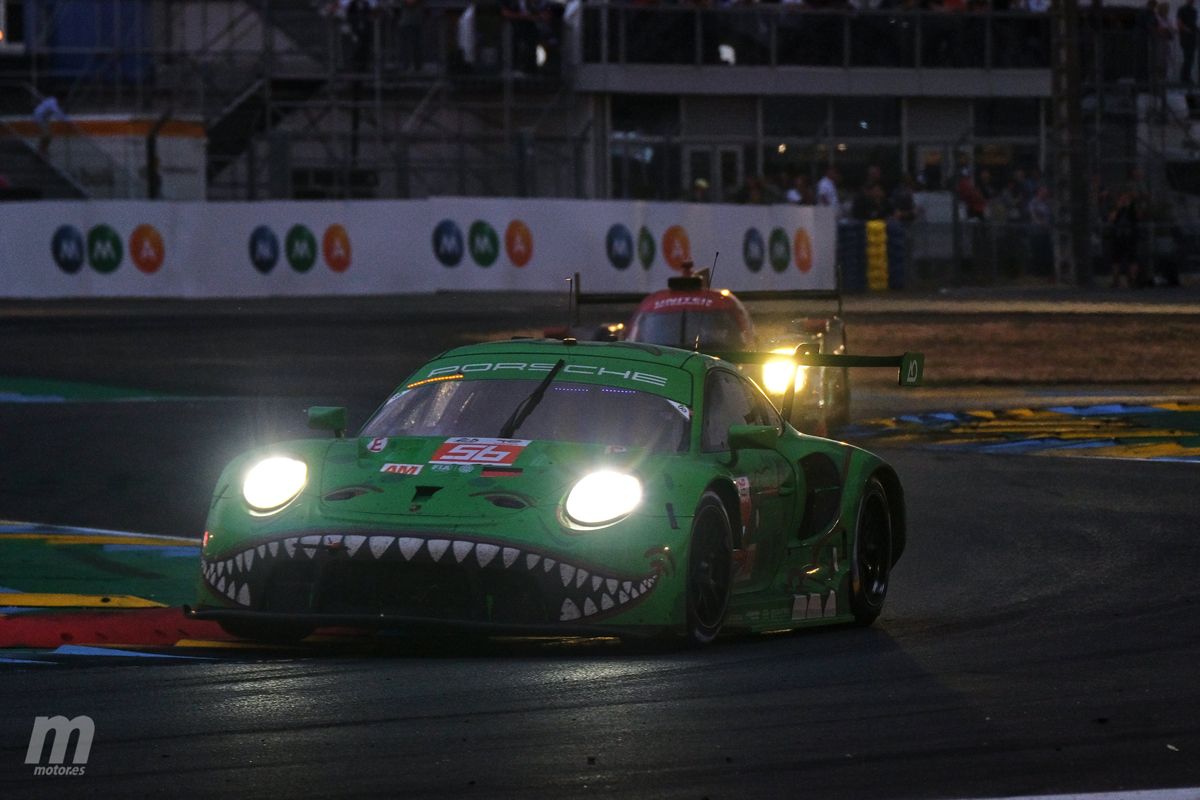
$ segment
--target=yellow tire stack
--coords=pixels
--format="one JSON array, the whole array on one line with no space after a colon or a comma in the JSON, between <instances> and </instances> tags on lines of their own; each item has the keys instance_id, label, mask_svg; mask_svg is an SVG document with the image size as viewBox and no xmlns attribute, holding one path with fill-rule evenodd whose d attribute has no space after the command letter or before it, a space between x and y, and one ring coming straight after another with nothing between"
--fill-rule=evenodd
<instances>
[{"instance_id":1,"label":"yellow tire stack","mask_svg":"<svg viewBox=\"0 0 1200 800\"><path fill-rule=\"evenodd\" d=\"M887 234L886 223L881 220L871 220L866 223L866 245L867 279L868 290L877 291L888 290L888 273Z\"/></svg>"}]
</instances>

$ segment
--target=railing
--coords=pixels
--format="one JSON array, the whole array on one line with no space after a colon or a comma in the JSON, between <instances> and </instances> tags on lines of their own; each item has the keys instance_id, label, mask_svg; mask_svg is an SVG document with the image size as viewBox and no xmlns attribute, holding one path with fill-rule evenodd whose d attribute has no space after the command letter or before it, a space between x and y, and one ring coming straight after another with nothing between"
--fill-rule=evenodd
<instances>
[{"instance_id":1,"label":"railing","mask_svg":"<svg viewBox=\"0 0 1200 800\"><path fill-rule=\"evenodd\" d=\"M801 7L796 4L758 4L720 8L612 3L586 6L583 13L582 52L584 64L670 64L748 66L774 66L1017 69L1046 69L1050 65L1050 20L1046 13L1022 13L824 10Z\"/></svg>"},{"instance_id":2,"label":"railing","mask_svg":"<svg viewBox=\"0 0 1200 800\"><path fill-rule=\"evenodd\" d=\"M297 0L79 0L69 3L30 5L24 58L0 59L0 78L23 80L59 96L65 107L80 113L157 109L167 93L183 91L187 100L213 95L236 96L253 78L265 75L323 78L333 75L386 84L452 77L499 78L515 74L526 82L534 79L557 80L561 69L563 7L552 3L553 13L530 30L502 16L499 5L476 9L463 0L426 0L418 11L407 11L402 0L384 0L360 23L333 12L338 3ZM208 98L205 108L220 107L219 99Z\"/></svg>"},{"instance_id":3,"label":"railing","mask_svg":"<svg viewBox=\"0 0 1200 800\"><path fill-rule=\"evenodd\" d=\"M887 288L918 290L965 286L1020 285L1050 284L1055 282L1052 225L1023 222L971 220L952 222L918 220L910 223L888 222L887 227ZM1179 285L1180 274L1200 271L1200 226L1158 221L1140 224L1136 257L1139 284ZM843 222L839 224L838 256L845 286L854 291L885 287L870 286L866 256L862 249L864 222ZM1118 272L1122 272L1121 286L1129 285L1129 265L1116 265L1109 228L1098 219L1093 227L1090 277L1095 284L1108 284Z\"/></svg>"},{"instance_id":4,"label":"railing","mask_svg":"<svg viewBox=\"0 0 1200 800\"><path fill-rule=\"evenodd\" d=\"M53 177L83 196L102 199L125 198L139 196L142 183L133 171L97 145L88 134L79 128L68 116L36 121L32 117L16 122L0 122L0 139L15 147L23 155L28 174L20 174L10 166L9 181L37 185L44 177L44 170L53 171ZM27 106L31 111L41 99L33 87L26 84L0 84L0 88L10 97L25 97Z\"/></svg>"}]
</instances>

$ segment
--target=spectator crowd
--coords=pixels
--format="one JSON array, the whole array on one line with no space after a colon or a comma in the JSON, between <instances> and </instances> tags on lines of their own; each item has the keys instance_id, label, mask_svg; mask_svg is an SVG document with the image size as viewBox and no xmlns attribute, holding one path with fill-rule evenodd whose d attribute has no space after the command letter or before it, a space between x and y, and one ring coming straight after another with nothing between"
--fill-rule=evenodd
<instances>
[{"instance_id":1,"label":"spectator crowd","mask_svg":"<svg viewBox=\"0 0 1200 800\"><path fill-rule=\"evenodd\" d=\"M966 231L964 246L980 258L982 246L997 276L1051 278L1054 274L1054 206L1050 187L1037 166L1004 168L1003 176L995 175L990 167L962 168L950 191ZM1131 168L1125 180L1109 188L1098 176L1093 179L1089 201L1092 215L1092 253L1096 275L1104 275L1113 287L1139 288L1151 285L1179 286L1182 231L1169 218L1169 207L1149 190L1141 169ZM815 182L808 173L780 170L772 177L752 175L721 201L746 204L789 203L837 208L840 223L849 224L878 220L904 224L927 220L921 199L928 187L907 173L888 183L879 165L867 165L863 179L851 188L844 183L838 166L828 164ZM713 200L708 179L696 178L681 200L705 203Z\"/></svg>"}]
</instances>

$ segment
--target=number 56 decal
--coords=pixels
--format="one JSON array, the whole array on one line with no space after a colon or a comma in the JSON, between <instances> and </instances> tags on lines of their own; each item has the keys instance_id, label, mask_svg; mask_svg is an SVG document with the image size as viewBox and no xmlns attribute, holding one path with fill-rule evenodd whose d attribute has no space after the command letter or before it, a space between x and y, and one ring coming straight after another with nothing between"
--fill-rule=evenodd
<instances>
[{"instance_id":1,"label":"number 56 decal","mask_svg":"<svg viewBox=\"0 0 1200 800\"><path fill-rule=\"evenodd\" d=\"M468 464L509 465L513 463L531 440L461 437L447 439L430 458L430 463L441 464Z\"/></svg>"}]
</instances>

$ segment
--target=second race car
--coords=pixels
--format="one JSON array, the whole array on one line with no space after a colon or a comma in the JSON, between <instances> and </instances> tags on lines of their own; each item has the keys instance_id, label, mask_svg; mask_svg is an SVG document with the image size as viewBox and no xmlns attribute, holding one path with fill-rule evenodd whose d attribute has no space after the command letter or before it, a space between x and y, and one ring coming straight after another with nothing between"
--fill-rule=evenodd
<instances>
[{"instance_id":1,"label":"second race car","mask_svg":"<svg viewBox=\"0 0 1200 800\"><path fill-rule=\"evenodd\" d=\"M681 274L668 278L668 286L641 299L628 322L601 325L594 338L609 340L621 339L709 352L762 350L780 356L761 365L755 377L778 407L783 407L786 394L793 393L788 421L800 430L821 435L850 421L850 376L845 368L797 365L791 360L794 355L841 355L846 353L846 330L840 312L840 296L835 292L747 292L742 297L764 300L838 300L837 313L792 319L787 330L769 338L760 334L741 299L729 290L712 288L709 269L694 271L692 261L684 262ZM573 300L578 303L629 301L629 295L587 295L578 291L578 275L573 284Z\"/></svg>"}]
</instances>

